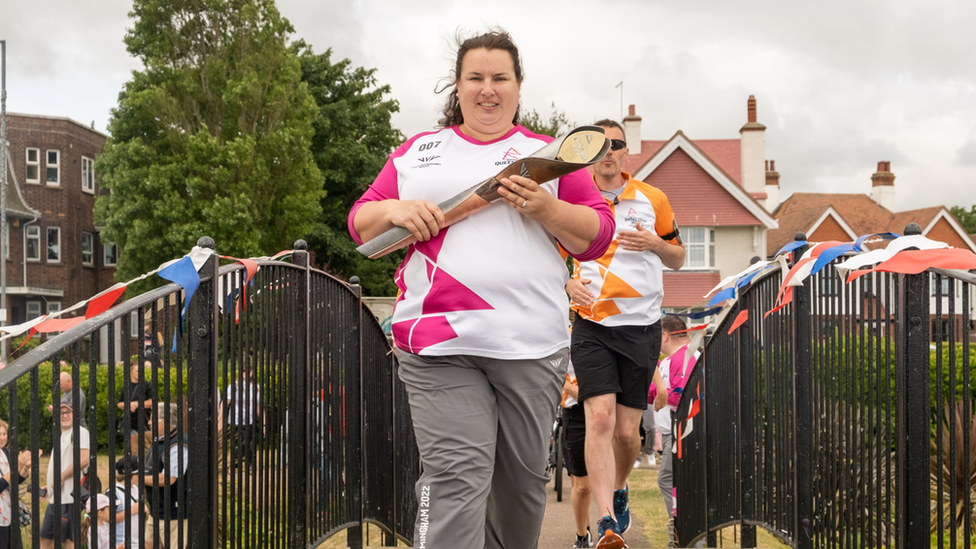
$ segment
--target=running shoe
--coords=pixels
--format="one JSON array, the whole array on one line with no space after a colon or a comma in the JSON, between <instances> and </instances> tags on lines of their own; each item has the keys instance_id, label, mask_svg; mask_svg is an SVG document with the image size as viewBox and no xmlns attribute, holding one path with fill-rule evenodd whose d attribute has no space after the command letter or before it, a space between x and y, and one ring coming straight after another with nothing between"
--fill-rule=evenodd
<instances>
[{"instance_id":1,"label":"running shoe","mask_svg":"<svg viewBox=\"0 0 976 549\"><path fill-rule=\"evenodd\" d=\"M629 529L631 524L629 509L629 486L625 486L624 490L615 490L613 500L613 510L615 515L618 528L618 533L625 534Z\"/></svg>"},{"instance_id":2,"label":"running shoe","mask_svg":"<svg viewBox=\"0 0 976 549\"><path fill-rule=\"evenodd\" d=\"M598 523L598 541L596 547L598 549L622 549L626 547L623 539L618 531L618 525L616 521L608 515L602 518Z\"/></svg>"},{"instance_id":3,"label":"running shoe","mask_svg":"<svg viewBox=\"0 0 976 549\"><path fill-rule=\"evenodd\" d=\"M592 537L589 526L587 526L586 533L584 536L577 535L576 540L572 547L575 549L578 548L592 548Z\"/></svg>"}]
</instances>

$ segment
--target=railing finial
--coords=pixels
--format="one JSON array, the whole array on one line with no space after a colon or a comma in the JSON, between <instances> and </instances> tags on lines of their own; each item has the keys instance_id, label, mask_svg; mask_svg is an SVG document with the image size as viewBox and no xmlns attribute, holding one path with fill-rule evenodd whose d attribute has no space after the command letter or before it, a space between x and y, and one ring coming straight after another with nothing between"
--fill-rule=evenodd
<instances>
[{"instance_id":1,"label":"railing finial","mask_svg":"<svg viewBox=\"0 0 976 549\"><path fill-rule=\"evenodd\" d=\"M303 251L307 250L307 243L304 239L299 239L295 241L293 245L293 249L297 250L301 250Z\"/></svg>"},{"instance_id":2,"label":"railing finial","mask_svg":"<svg viewBox=\"0 0 976 549\"><path fill-rule=\"evenodd\" d=\"M350 284L353 285L358 285L360 284L360 280L358 276L352 276L349 280Z\"/></svg>"},{"instance_id":3,"label":"railing finial","mask_svg":"<svg viewBox=\"0 0 976 549\"><path fill-rule=\"evenodd\" d=\"M914 222L911 222L905 226L904 231L904 236L915 235L922 235L922 229L920 225Z\"/></svg>"},{"instance_id":4,"label":"railing finial","mask_svg":"<svg viewBox=\"0 0 976 549\"><path fill-rule=\"evenodd\" d=\"M805 241L807 240L807 236L802 232L796 232L794 236L794 241Z\"/></svg>"},{"instance_id":5,"label":"railing finial","mask_svg":"<svg viewBox=\"0 0 976 549\"><path fill-rule=\"evenodd\" d=\"M201 236L197 242L197 246L204 248L207 248L213 250L215 249L215 241L211 237L207 236Z\"/></svg>"}]
</instances>

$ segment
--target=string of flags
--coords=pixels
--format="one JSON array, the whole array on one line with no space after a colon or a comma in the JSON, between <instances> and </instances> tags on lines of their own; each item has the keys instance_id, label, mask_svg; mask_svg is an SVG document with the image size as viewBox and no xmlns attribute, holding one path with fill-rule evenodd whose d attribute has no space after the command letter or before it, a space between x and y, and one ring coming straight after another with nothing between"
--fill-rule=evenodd
<instances>
[{"instance_id":1,"label":"string of flags","mask_svg":"<svg viewBox=\"0 0 976 549\"><path fill-rule=\"evenodd\" d=\"M743 289L751 284L762 271L778 268L784 275L772 308L764 314L764 318L790 304L793 299L793 289L803 284L806 279L819 273L832 262L848 253L851 257L833 266L846 285L869 272L881 272L907 274L919 274L930 268L968 271L976 269L976 255L967 249L953 248L946 243L932 240L920 235L902 235L886 232L861 236L851 242L832 241L817 243L794 241L782 247L770 261L759 261L741 272L727 277L703 297L707 300L673 314L694 319L715 315L720 315L709 324L690 328L686 331L698 330L723 321L725 316L720 314L731 309ZM680 460L682 452L682 440L693 431L693 419L698 414L703 396L698 383L692 391L685 391L692 395L689 411L684 423L678 423L674 448ZM735 317L727 333L730 335L749 321L749 310L743 309ZM867 251L864 245L869 239L871 243L890 241L886 247ZM805 246L809 248L790 266L795 251ZM698 312L692 310L704 305L706 310Z\"/></svg>"},{"instance_id":2,"label":"string of flags","mask_svg":"<svg viewBox=\"0 0 976 549\"><path fill-rule=\"evenodd\" d=\"M200 284L199 270L215 252L211 249L195 246L184 257L165 262L155 269L123 283L118 283L88 299L60 311L41 316L20 324L0 327L0 341L28 334L22 343L20 348L36 334L63 332L112 308L125 291L129 285L155 275L178 285L184 290L184 302L180 314L180 330L174 330L173 349L175 353L178 338L189 303ZM230 256L217 256L223 259L238 262L244 266L245 280L240 292L242 298L236 301L238 308L236 317L239 322L239 312L246 304L246 290L252 279L259 269L258 260L279 260L292 254L294 250L284 250L270 257L266 256L257 258L241 259ZM82 308L86 310L84 316L62 317ZM218 288L218 293L222 292L222 288Z\"/></svg>"}]
</instances>

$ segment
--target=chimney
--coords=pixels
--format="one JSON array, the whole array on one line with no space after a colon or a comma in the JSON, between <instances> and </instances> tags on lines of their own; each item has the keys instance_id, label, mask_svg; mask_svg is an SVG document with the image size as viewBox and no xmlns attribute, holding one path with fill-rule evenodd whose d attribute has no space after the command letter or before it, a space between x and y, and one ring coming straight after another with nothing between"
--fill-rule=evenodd
<instances>
[{"instance_id":1,"label":"chimney","mask_svg":"<svg viewBox=\"0 0 976 549\"><path fill-rule=\"evenodd\" d=\"M766 200L764 205L768 211L772 212L779 206L779 197L780 185L779 183L780 175L776 170L774 160L766 160L766 165L765 184Z\"/></svg>"},{"instance_id":2,"label":"chimney","mask_svg":"<svg viewBox=\"0 0 976 549\"><path fill-rule=\"evenodd\" d=\"M750 94L747 105L747 123L740 129L741 159L741 173L740 184L748 193L759 200L763 199L766 192L766 185L764 171L765 147L765 126L757 122L756 98Z\"/></svg>"},{"instance_id":3,"label":"chimney","mask_svg":"<svg viewBox=\"0 0 976 549\"><path fill-rule=\"evenodd\" d=\"M641 154L641 117L635 114L635 105L631 104L629 107L629 113L623 120L624 131L630 154Z\"/></svg>"},{"instance_id":4,"label":"chimney","mask_svg":"<svg viewBox=\"0 0 976 549\"><path fill-rule=\"evenodd\" d=\"M872 185L871 198L880 205L890 211L894 211L895 203L895 193L894 182L895 176L891 171L891 161L879 161L877 168L877 172L872 175Z\"/></svg>"}]
</instances>

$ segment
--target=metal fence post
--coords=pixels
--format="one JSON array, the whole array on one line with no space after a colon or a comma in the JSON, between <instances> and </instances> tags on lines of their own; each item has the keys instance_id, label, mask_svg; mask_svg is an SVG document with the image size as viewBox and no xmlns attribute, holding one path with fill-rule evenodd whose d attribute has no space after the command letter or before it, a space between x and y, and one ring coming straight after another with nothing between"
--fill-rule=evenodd
<instances>
[{"instance_id":1,"label":"metal fence post","mask_svg":"<svg viewBox=\"0 0 976 549\"><path fill-rule=\"evenodd\" d=\"M304 268L303 273L295 287L297 294L294 315L303 326L294 333L293 354L290 361L288 410L290 411L288 423L288 487L289 547L295 549L307 547L308 507L308 477L306 451L310 448L307 418L310 414L308 392L310 334L309 256L306 241L298 240L294 243L292 256L294 264Z\"/></svg>"},{"instance_id":2,"label":"metal fence post","mask_svg":"<svg viewBox=\"0 0 976 549\"><path fill-rule=\"evenodd\" d=\"M188 422L187 428L189 460L187 467L188 498L186 511L188 547L192 549L210 549L216 546L217 470L216 458L217 422L217 376L218 298L217 293L218 257L213 253L199 271L201 283L189 304L186 320L192 331L186 338L189 347L187 390ZM205 236L198 239L197 246L215 250L214 240Z\"/></svg>"},{"instance_id":3,"label":"metal fence post","mask_svg":"<svg viewBox=\"0 0 976 549\"><path fill-rule=\"evenodd\" d=\"M809 549L813 547L813 442L812 387L812 341L810 278L802 285L793 287L793 296L795 327L793 350L794 376L793 399L795 432L794 441L795 466L794 471L794 484L796 488L795 511L795 540L797 549ZM803 245L793 252L794 263L807 251L808 245ZM794 241L806 241L807 237L802 233L796 233Z\"/></svg>"},{"instance_id":4,"label":"metal fence post","mask_svg":"<svg viewBox=\"0 0 976 549\"><path fill-rule=\"evenodd\" d=\"M897 422L898 427L897 452L897 483L896 508L897 548L923 549L930 547L930 419L929 300L930 276L927 271L916 275L899 275L901 291L897 320L897 341L904 344L897 352L896 366ZM905 235L921 235L921 227L911 222L904 230Z\"/></svg>"},{"instance_id":5,"label":"metal fence post","mask_svg":"<svg viewBox=\"0 0 976 549\"><path fill-rule=\"evenodd\" d=\"M355 404L346 408L347 412L355 410L355 416L346 418L347 424L351 427L347 432L352 435L346 439L349 444L347 485L350 491L349 505L353 512L351 516L358 517L358 526L349 527L347 537L349 549L361 549L363 545L362 535L363 531L363 485L364 479L362 446L363 442L363 427L362 363L362 317L363 313L362 292L358 277L354 276L350 280L350 287L358 299L358 312L355 323L351 328L355 333L352 338L354 361L357 367L346 372L355 374L348 382L346 395L355 395Z\"/></svg>"},{"instance_id":6,"label":"metal fence post","mask_svg":"<svg viewBox=\"0 0 976 549\"><path fill-rule=\"evenodd\" d=\"M755 512L755 456L761 450L756 446L755 429L755 417L754 410L748 408L755 404L755 349L753 333L749 325L738 329L739 349L738 365L739 403L738 409L739 417L739 436L740 484L739 488L740 506L741 548L756 548L756 526L745 523L747 519L753 519ZM754 292L741 302L741 309L749 311L751 323L758 323L762 320L755 306Z\"/></svg>"}]
</instances>

